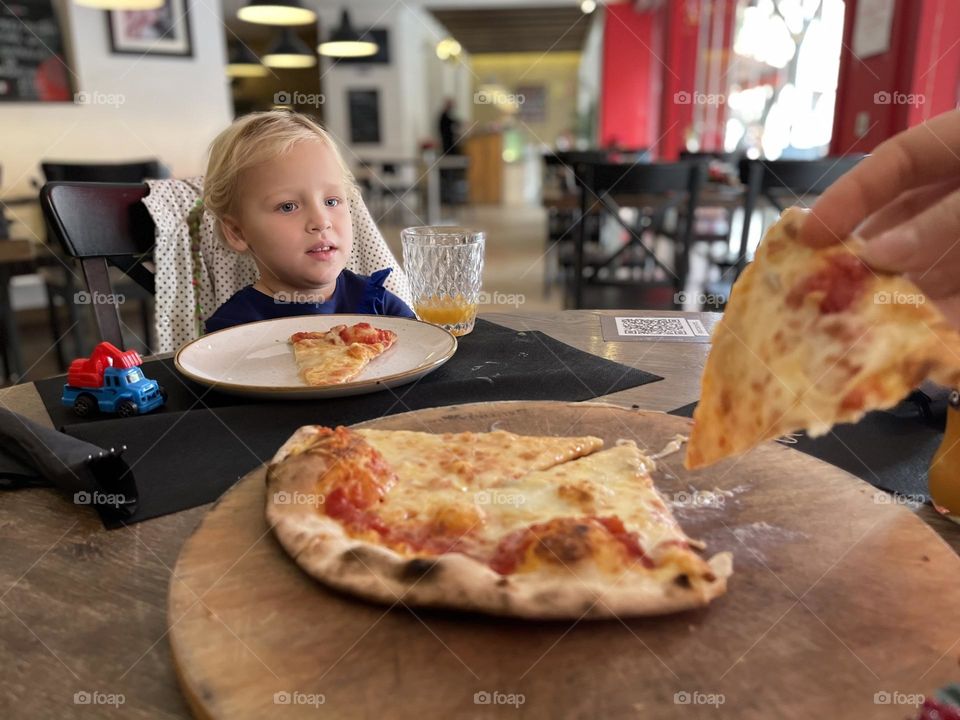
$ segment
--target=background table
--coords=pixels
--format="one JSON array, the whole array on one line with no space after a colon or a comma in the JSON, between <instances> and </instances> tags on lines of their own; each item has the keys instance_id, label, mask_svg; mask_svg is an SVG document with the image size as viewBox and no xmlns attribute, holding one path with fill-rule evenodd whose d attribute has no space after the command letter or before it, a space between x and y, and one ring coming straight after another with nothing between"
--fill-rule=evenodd
<instances>
[{"instance_id":1,"label":"background table","mask_svg":"<svg viewBox=\"0 0 960 720\"><path fill-rule=\"evenodd\" d=\"M38 489L4 494L0 514L0 639L0 665L5 671L0 697L0 717L76 717L175 718L190 717L173 672L167 639L166 604L171 573L181 547L209 506L204 506L113 531L104 530L95 512L83 511L52 490ZM603 397L605 401L663 411L671 410L698 399L700 376L710 345L703 343L658 341L605 343L602 339L599 316L617 311L567 311L542 314L483 314L486 319L519 330L538 330L587 352L661 375L664 380ZM0 405L50 426L50 420L32 384L0 390ZM926 505L916 511L956 550L960 552L960 527L940 517ZM77 692L125 695L120 708L74 704ZM707 313L674 313L700 318L709 330L721 316Z\"/></svg>"}]
</instances>

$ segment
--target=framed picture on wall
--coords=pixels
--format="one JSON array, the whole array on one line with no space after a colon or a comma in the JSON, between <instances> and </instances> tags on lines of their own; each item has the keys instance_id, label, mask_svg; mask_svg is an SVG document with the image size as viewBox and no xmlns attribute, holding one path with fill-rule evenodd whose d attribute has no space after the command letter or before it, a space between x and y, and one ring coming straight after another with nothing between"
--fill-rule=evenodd
<instances>
[{"instance_id":1,"label":"framed picture on wall","mask_svg":"<svg viewBox=\"0 0 960 720\"><path fill-rule=\"evenodd\" d=\"M108 11L107 18L112 53L117 54L155 55L181 57L192 57L192 47L188 8L185 0L165 0L163 5L153 10L121 11Z\"/></svg>"},{"instance_id":2,"label":"framed picture on wall","mask_svg":"<svg viewBox=\"0 0 960 720\"><path fill-rule=\"evenodd\" d=\"M70 102L74 100L73 73L63 49L60 16L63 9L55 7L52 0L33 0L29 2L0 3L0 95L0 102Z\"/></svg>"}]
</instances>

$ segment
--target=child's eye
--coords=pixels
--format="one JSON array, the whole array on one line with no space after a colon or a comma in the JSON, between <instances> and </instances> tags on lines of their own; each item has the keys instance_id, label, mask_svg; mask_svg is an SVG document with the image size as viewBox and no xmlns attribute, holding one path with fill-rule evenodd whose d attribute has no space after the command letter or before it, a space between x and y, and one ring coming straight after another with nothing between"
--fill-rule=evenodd
<instances>
[{"instance_id":1,"label":"child's eye","mask_svg":"<svg viewBox=\"0 0 960 720\"><path fill-rule=\"evenodd\" d=\"M297 206L295 202L286 202L278 205L277 209L286 214L294 211Z\"/></svg>"},{"instance_id":2,"label":"child's eye","mask_svg":"<svg viewBox=\"0 0 960 720\"><path fill-rule=\"evenodd\" d=\"M339 198L327 198L325 202L328 207L336 207L340 205L341 201Z\"/></svg>"}]
</instances>

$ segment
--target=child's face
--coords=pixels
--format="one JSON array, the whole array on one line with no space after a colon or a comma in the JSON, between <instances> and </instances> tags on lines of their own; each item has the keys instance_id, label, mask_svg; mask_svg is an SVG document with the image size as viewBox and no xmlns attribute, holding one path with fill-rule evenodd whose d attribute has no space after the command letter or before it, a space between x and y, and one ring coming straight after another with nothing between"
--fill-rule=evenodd
<instances>
[{"instance_id":1,"label":"child's face","mask_svg":"<svg viewBox=\"0 0 960 720\"><path fill-rule=\"evenodd\" d=\"M322 293L327 299L335 287L336 280L345 266L352 247L352 226L346 187L334 154L326 144L319 140L297 142L288 153L247 170L241 175L233 212L222 219L224 235L229 245L239 252L252 252L261 274L261 282L274 292L289 291Z\"/></svg>"}]
</instances>

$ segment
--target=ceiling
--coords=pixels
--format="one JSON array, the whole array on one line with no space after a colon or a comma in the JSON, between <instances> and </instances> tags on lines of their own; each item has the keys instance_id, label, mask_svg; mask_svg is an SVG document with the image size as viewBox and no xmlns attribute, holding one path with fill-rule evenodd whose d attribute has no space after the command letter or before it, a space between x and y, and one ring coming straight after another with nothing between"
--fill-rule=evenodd
<instances>
[{"instance_id":1,"label":"ceiling","mask_svg":"<svg viewBox=\"0 0 960 720\"><path fill-rule=\"evenodd\" d=\"M562 6L507 8L456 9L427 7L431 13L470 54L517 52L581 51L593 15L584 15L576 4L568 4Z\"/></svg>"}]
</instances>

